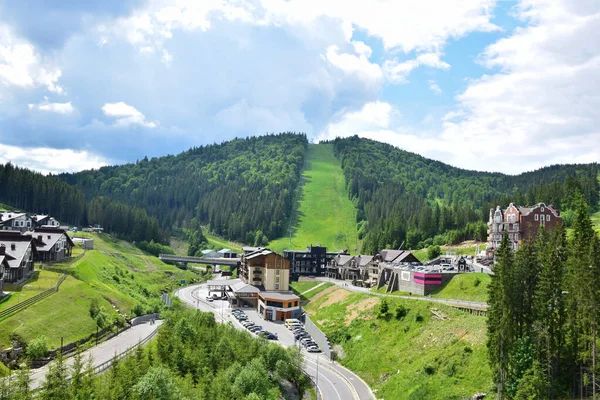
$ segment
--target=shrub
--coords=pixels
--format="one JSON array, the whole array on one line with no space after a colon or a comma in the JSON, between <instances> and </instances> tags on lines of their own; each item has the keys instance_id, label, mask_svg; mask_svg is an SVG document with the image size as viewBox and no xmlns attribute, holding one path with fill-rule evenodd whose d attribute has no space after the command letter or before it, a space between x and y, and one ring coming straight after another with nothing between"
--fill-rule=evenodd
<instances>
[{"instance_id":1,"label":"shrub","mask_svg":"<svg viewBox=\"0 0 600 400\"><path fill-rule=\"evenodd\" d=\"M423 322L424 318L423 317L419 312L415 317L415 321L418 322Z\"/></svg>"},{"instance_id":2,"label":"shrub","mask_svg":"<svg viewBox=\"0 0 600 400\"><path fill-rule=\"evenodd\" d=\"M478 277L477 276L474 282L474 286L477 287L481 284L482 281L480 281L482 280Z\"/></svg>"},{"instance_id":3,"label":"shrub","mask_svg":"<svg viewBox=\"0 0 600 400\"><path fill-rule=\"evenodd\" d=\"M423 371L428 375L433 375L435 372L435 367L434 367L430 365L425 365Z\"/></svg>"},{"instance_id":4,"label":"shrub","mask_svg":"<svg viewBox=\"0 0 600 400\"><path fill-rule=\"evenodd\" d=\"M46 356L48 351L48 345L46 337L42 335L31 341L27 347L27 356L32 359L37 358L41 358Z\"/></svg>"},{"instance_id":5,"label":"shrub","mask_svg":"<svg viewBox=\"0 0 600 400\"><path fill-rule=\"evenodd\" d=\"M91 300L89 308L90 316L95 319L98 313L100 312L100 308L98 300L95 298Z\"/></svg>"},{"instance_id":6,"label":"shrub","mask_svg":"<svg viewBox=\"0 0 600 400\"><path fill-rule=\"evenodd\" d=\"M470 346L465 346L464 351L466 353L472 353L473 350L472 349Z\"/></svg>"},{"instance_id":7,"label":"shrub","mask_svg":"<svg viewBox=\"0 0 600 400\"><path fill-rule=\"evenodd\" d=\"M401 320L407 315L410 310L402 305L403 304L399 304L395 311L395 317L397 320Z\"/></svg>"},{"instance_id":8,"label":"shrub","mask_svg":"<svg viewBox=\"0 0 600 400\"><path fill-rule=\"evenodd\" d=\"M139 302L132 307L131 312L135 317L140 316L144 314L144 310L142 305Z\"/></svg>"},{"instance_id":9,"label":"shrub","mask_svg":"<svg viewBox=\"0 0 600 400\"><path fill-rule=\"evenodd\" d=\"M427 256L430 260L435 258L441 255L441 250L438 244L433 246L429 246L427 249Z\"/></svg>"},{"instance_id":10,"label":"shrub","mask_svg":"<svg viewBox=\"0 0 600 400\"><path fill-rule=\"evenodd\" d=\"M389 312L389 305L386 299L384 297L381 302L379 304L377 308L377 318L386 318Z\"/></svg>"},{"instance_id":11,"label":"shrub","mask_svg":"<svg viewBox=\"0 0 600 400\"><path fill-rule=\"evenodd\" d=\"M119 279L118 275L114 274L112 277L112 279L118 283L120 283L120 277Z\"/></svg>"}]
</instances>

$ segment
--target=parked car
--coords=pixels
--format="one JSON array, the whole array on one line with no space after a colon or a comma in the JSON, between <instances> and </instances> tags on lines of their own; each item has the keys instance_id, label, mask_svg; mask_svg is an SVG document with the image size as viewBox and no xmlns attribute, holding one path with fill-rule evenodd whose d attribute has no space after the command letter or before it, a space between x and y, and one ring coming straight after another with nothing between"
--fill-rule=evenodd
<instances>
[{"instance_id":1,"label":"parked car","mask_svg":"<svg viewBox=\"0 0 600 400\"><path fill-rule=\"evenodd\" d=\"M312 346L307 348L307 351L313 353L318 353L322 351L316 346Z\"/></svg>"},{"instance_id":2,"label":"parked car","mask_svg":"<svg viewBox=\"0 0 600 400\"><path fill-rule=\"evenodd\" d=\"M300 340L304 338L308 338L311 336L307 333L298 333L300 334L295 334L294 337L296 340Z\"/></svg>"},{"instance_id":3,"label":"parked car","mask_svg":"<svg viewBox=\"0 0 600 400\"><path fill-rule=\"evenodd\" d=\"M212 297L215 301L216 300L220 299L220 296L216 294L213 294Z\"/></svg>"},{"instance_id":4,"label":"parked car","mask_svg":"<svg viewBox=\"0 0 600 400\"><path fill-rule=\"evenodd\" d=\"M213 302L213 298L212 297L208 297L205 299L209 302Z\"/></svg>"},{"instance_id":5,"label":"parked car","mask_svg":"<svg viewBox=\"0 0 600 400\"><path fill-rule=\"evenodd\" d=\"M265 332L259 333L259 336L263 337L269 340L277 340L278 338L276 334L266 331Z\"/></svg>"},{"instance_id":6,"label":"parked car","mask_svg":"<svg viewBox=\"0 0 600 400\"><path fill-rule=\"evenodd\" d=\"M259 331L263 329L262 326L256 325L254 325L248 328L248 330L252 331L250 332L255 332Z\"/></svg>"}]
</instances>

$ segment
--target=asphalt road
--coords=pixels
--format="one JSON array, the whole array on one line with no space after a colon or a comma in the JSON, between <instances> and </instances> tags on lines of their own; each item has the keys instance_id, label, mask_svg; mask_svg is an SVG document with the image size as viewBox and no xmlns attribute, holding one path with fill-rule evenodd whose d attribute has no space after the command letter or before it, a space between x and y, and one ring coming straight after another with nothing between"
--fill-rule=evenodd
<instances>
[{"instance_id":1,"label":"asphalt road","mask_svg":"<svg viewBox=\"0 0 600 400\"><path fill-rule=\"evenodd\" d=\"M82 353L83 362L86 363L90 356L92 357L92 365L95 367L109 361L115 356L125 351L134 346L147 337L159 327L162 321L156 321L155 324L146 323L137 325L102 343ZM31 371L31 388L36 389L42 384L48 371L49 363L45 366ZM74 358L70 357L64 361L67 366L71 366L74 362Z\"/></svg>"},{"instance_id":2,"label":"asphalt road","mask_svg":"<svg viewBox=\"0 0 600 400\"><path fill-rule=\"evenodd\" d=\"M375 398L367 384L355 374L336 363L331 362L323 354L308 353L302 349L305 359L304 370L317 384L322 400L371 400ZM241 325L232 315L228 302L219 300L211 302L206 301L207 287L203 284L179 289L176 294L180 299L193 306L204 311L213 312L218 322L231 322L233 326L241 330L246 330ZM244 309L249 319L260 325L265 329L278 335L279 339L277 342L284 347L295 345L293 335L282 323L263 320L254 309Z\"/></svg>"}]
</instances>

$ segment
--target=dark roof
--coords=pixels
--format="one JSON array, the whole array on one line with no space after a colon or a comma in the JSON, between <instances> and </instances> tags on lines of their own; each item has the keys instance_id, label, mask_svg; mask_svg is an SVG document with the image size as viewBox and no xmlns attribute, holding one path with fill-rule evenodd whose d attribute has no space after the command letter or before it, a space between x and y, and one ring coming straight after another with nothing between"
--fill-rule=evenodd
<instances>
[{"instance_id":1,"label":"dark roof","mask_svg":"<svg viewBox=\"0 0 600 400\"><path fill-rule=\"evenodd\" d=\"M360 255L355 257L358 259L358 265L362 267L366 266L366 265L372 261L374 257L369 255Z\"/></svg>"}]
</instances>

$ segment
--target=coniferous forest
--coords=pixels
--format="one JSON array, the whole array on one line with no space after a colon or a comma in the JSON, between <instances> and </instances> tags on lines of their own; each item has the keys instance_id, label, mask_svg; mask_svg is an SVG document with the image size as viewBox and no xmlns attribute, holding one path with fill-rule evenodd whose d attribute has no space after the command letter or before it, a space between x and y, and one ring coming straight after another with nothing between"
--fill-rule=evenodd
<instances>
[{"instance_id":1,"label":"coniferous forest","mask_svg":"<svg viewBox=\"0 0 600 400\"><path fill-rule=\"evenodd\" d=\"M308 142L305 134L282 133L243 139L193 148L176 156L172 155L76 173L46 176L8 164L0 166L0 201L20 210L51 214L67 224L101 224L108 231L132 241L145 242L152 252L160 251L173 234L184 233L195 251L206 245L201 225L228 239L252 245L265 245L271 240L285 235L294 207L294 193L300 182ZM515 176L459 169L376 141L352 137L333 141L335 155L340 159L349 194L357 209L357 229L363 244L362 252L372 254L385 247L421 248L425 246L455 243L468 239L486 240L489 209L498 205L506 207L510 201L523 206L543 202L559 209L568 228L572 224L576 213L575 200L577 193L581 194L590 211L598 205L598 164L570 165L555 165Z\"/></svg>"},{"instance_id":2,"label":"coniferous forest","mask_svg":"<svg viewBox=\"0 0 600 400\"><path fill-rule=\"evenodd\" d=\"M489 288L488 311L488 351L495 380L502 398L515 399L596 398L591 396L599 393L600 373L597 357L597 333L600 317L600 243L591 223L584 198L580 196L575 200L576 208L572 233L567 236L564 227L549 232L541 229L535 242L523 245L515 253L511 250L506 234L496 256L496 263Z\"/></svg>"},{"instance_id":3,"label":"coniferous forest","mask_svg":"<svg viewBox=\"0 0 600 400\"><path fill-rule=\"evenodd\" d=\"M208 225L212 231L229 239L251 244L265 245L269 240L283 235L293 208L293 194L299 182L308 141L305 135L288 133L238 139L223 143L193 148L179 155L141 160L135 163L108 167L59 176L61 180L82 190L88 200L101 195L143 209L156 218L163 229L184 228L200 223Z\"/></svg>"},{"instance_id":4,"label":"coniferous forest","mask_svg":"<svg viewBox=\"0 0 600 400\"><path fill-rule=\"evenodd\" d=\"M511 202L520 205L531 205L541 202L552 204L568 217L568 226L574 214L574 200L576 193L580 193L590 208L598 204L598 184L597 177L599 168L597 164L551 166L514 176L502 174L464 170L402 150L388 144L356 137L333 140L335 154L340 160L345 176L349 194L356 203L360 237L363 241L363 253L371 254L385 247L397 248L404 242L404 248L419 248L432 244L440 245L470 239L486 240L489 209L498 205L505 207Z\"/></svg>"}]
</instances>

